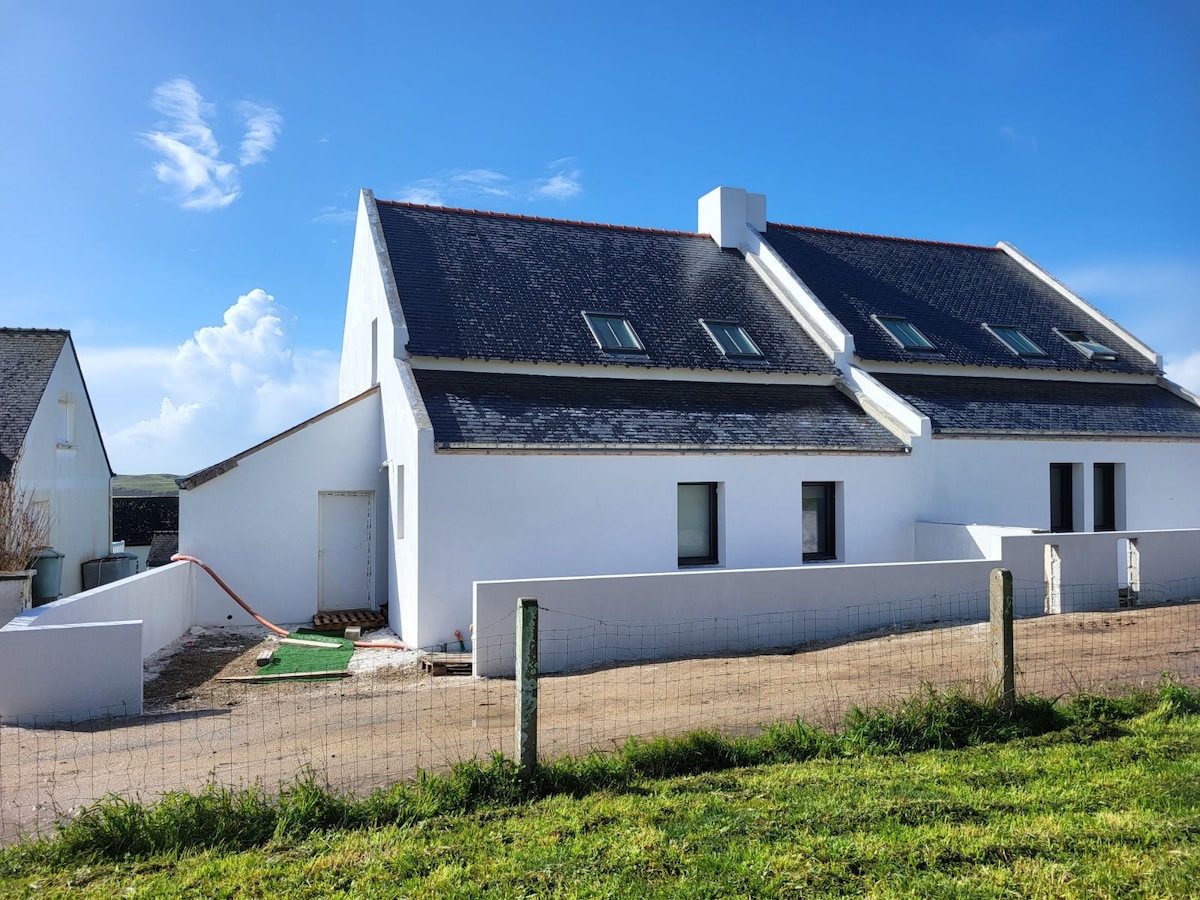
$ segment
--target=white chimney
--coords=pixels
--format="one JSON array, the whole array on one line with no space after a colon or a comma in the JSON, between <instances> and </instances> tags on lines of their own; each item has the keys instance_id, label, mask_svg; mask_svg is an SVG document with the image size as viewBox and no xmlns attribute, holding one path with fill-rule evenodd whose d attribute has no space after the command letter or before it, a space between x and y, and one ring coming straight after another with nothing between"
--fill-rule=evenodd
<instances>
[{"instance_id":1,"label":"white chimney","mask_svg":"<svg viewBox=\"0 0 1200 900\"><path fill-rule=\"evenodd\" d=\"M698 200L698 232L710 234L716 243L723 248L737 248L744 242L747 226L764 233L766 226L766 199L764 194L748 193L745 189L729 187L718 187Z\"/></svg>"}]
</instances>

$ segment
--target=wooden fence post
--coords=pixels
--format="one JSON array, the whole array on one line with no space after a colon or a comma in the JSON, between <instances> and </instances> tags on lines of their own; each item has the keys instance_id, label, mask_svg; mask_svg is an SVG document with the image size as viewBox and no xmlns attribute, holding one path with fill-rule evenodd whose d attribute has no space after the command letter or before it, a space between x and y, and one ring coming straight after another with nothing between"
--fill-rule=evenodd
<instances>
[{"instance_id":1,"label":"wooden fence post","mask_svg":"<svg viewBox=\"0 0 1200 900\"><path fill-rule=\"evenodd\" d=\"M515 675L516 733L517 757L523 776L527 779L534 777L537 759L537 704L538 682L538 604L536 598L519 598L515 637L516 653Z\"/></svg>"},{"instance_id":2,"label":"wooden fence post","mask_svg":"<svg viewBox=\"0 0 1200 900\"><path fill-rule=\"evenodd\" d=\"M1015 698L1015 670L1013 632L1013 618L1014 614L1012 580L1012 572L1006 569L996 568L991 571L989 597L991 634L991 648L994 682L999 691L998 703L1001 709L1006 712L1012 711Z\"/></svg>"}]
</instances>

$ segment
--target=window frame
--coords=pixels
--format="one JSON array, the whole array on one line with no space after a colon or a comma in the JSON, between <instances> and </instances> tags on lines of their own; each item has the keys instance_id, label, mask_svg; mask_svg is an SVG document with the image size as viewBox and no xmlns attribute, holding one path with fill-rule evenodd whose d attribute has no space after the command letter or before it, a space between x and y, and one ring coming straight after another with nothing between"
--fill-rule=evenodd
<instances>
[{"instance_id":1,"label":"window frame","mask_svg":"<svg viewBox=\"0 0 1200 900\"><path fill-rule=\"evenodd\" d=\"M1041 358L1049 355L1022 331L1015 326L1005 325L993 325L985 322L982 327L990 334L1004 345L1010 352L1019 357L1028 358ZM1034 349L1031 350L1023 350L1013 344L1002 332L1013 332L1019 339Z\"/></svg>"},{"instance_id":2,"label":"window frame","mask_svg":"<svg viewBox=\"0 0 1200 900\"><path fill-rule=\"evenodd\" d=\"M902 316L871 314L872 320L881 327L891 340L903 349L918 352L924 352L937 351L937 346L908 318ZM912 344L906 343L901 334L893 330L889 323L896 323L910 330L924 344Z\"/></svg>"},{"instance_id":3,"label":"window frame","mask_svg":"<svg viewBox=\"0 0 1200 900\"><path fill-rule=\"evenodd\" d=\"M680 568L688 568L702 566L714 566L720 563L718 501L718 482L677 482L677 563ZM678 490L682 487L708 487L708 521L710 554L706 556L692 556L686 557L678 554Z\"/></svg>"},{"instance_id":4,"label":"window frame","mask_svg":"<svg viewBox=\"0 0 1200 900\"><path fill-rule=\"evenodd\" d=\"M602 352L621 354L637 354L646 355L647 351L643 342L627 316L617 313L583 310L581 313L598 346ZM595 319L618 320L624 324L632 338L636 343L637 347L608 346L605 341Z\"/></svg>"},{"instance_id":5,"label":"window frame","mask_svg":"<svg viewBox=\"0 0 1200 900\"><path fill-rule=\"evenodd\" d=\"M735 320L712 319L701 318L699 322L713 342L725 357L734 359L749 360L756 360L765 359L765 355L754 340L750 336L744 326ZM715 330L714 326L729 329L736 329L750 346L754 350L751 352L742 351L736 348L729 349Z\"/></svg>"},{"instance_id":6,"label":"window frame","mask_svg":"<svg viewBox=\"0 0 1200 900\"><path fill-rule=\"evenodd\" d=\"M1110 532L1118 530L1117 500L1118 480L1118 463L1093 463L1093 532ZM1100 500L1102 494L1106 495L1107 516L1101 521L1101 505Z\"/></svg>"},{"instance_id":7,"label":"window frame","mask_svg":"<svg viewBox=\"0 0 1200 900\"><path fill-rule=\"evenodd\" d=\"M838 556L837 537L837 481L802 482L802 506L801 510L802 522L801 534L802 550L802 558L805 563L837 560ZM820 518L821 514L818 509L818 549L813 551L804 551L803 544L804 491L810 488L818 488L822 490L825 509L825 520L822 524ZM826 549L820 549L823 541Z\"/></svg>"},{"instance_id":8,"label":"window frame","mask_svg":"<svg viewBox=\"0 0 1200 900\"><path fill-rule=\"evenodd\" d=\"M1085 330L1071 328L1067 329L1055 328L1055 333L1089 360L1114 362L1118 360L1118 353L1106 345L1093 339ZM1081 338L1070 337L1071 334L1079 334Z\"/></svg>"},{"instance_id":9,"label":"window frame","mask_svg":"<svg viewBox=\"0 0 1200 900\"><path fill-rule=\"evenodd\" d=\"M1050 505L1050 533L1075 533L1075 476L1076 466L1072 463L1050 463L1049 493ZM1055 491L1055 472L1059 475L1059 491ZM1056 508L1058 513L1056 526Z\"/></svg>"}]
</instances>

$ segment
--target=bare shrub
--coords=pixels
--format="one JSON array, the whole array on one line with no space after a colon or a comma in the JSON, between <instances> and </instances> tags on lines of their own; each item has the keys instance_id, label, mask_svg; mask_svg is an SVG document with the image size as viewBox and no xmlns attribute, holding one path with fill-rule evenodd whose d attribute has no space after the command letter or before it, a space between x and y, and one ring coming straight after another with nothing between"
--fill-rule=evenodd
<instances>
[{"instance_id":1,"label":"bare shrub","mask_svg":"<svg viewBox=\"0 0 1200 900\"><path fill-rule=\"evenodd\" d=\"M38 551L47 547L51 528L51 519L48 504L37 502L33 491L21 485L18 475L20 460L18 457L11 468L7 481L0 481L0 572L23 571L30 568Z\"/></svg>"}]
</instances>

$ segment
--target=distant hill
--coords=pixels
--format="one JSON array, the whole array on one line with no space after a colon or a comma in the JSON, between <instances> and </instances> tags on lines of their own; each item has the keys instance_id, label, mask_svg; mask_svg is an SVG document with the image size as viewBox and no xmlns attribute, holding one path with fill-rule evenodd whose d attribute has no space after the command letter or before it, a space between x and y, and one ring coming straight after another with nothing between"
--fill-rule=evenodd
<instances>
[{"instance_id":1,"label":"distant hill","mask_svg":"<svg viewBox=\"0 0 1200 900\"><path fill-rule=\"evenodd\" d=\"M174 480L176 476L168 474L147 474L143 475L116 475L112 482L112 496L117 497L160 496L173 496L178 494L178 488Z\"/></svg>"}]
</instances>

